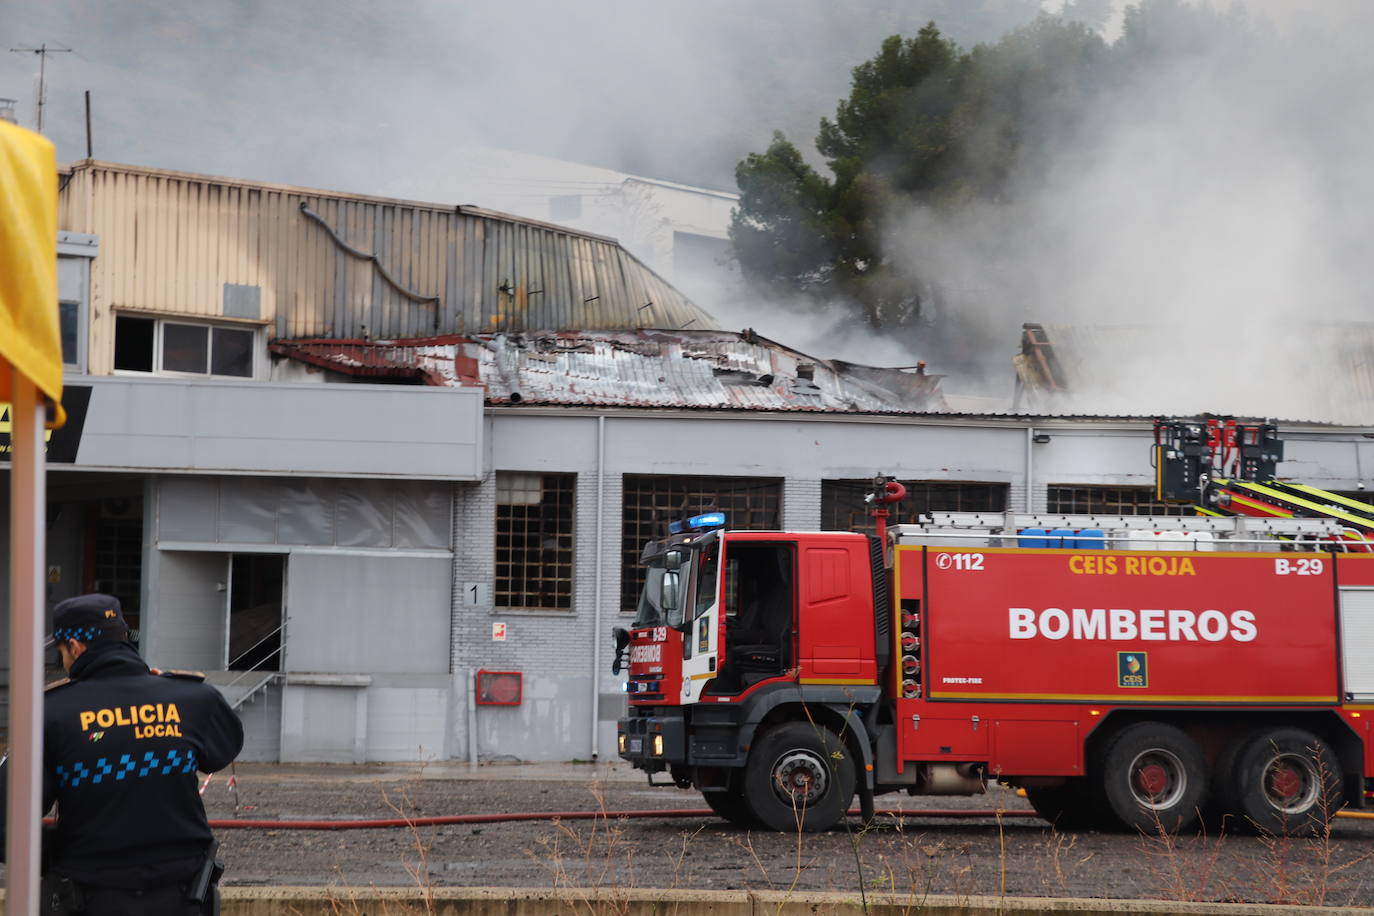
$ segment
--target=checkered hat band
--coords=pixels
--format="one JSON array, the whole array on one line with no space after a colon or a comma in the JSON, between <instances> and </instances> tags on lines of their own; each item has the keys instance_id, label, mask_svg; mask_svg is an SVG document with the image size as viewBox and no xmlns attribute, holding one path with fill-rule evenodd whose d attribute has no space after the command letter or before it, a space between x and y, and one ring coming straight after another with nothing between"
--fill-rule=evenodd
<instances>
[{"instance_id":1,"label":"checkered hat band","mask_svg":"<svg viewBox=\"0 0 1374 916\"><path fill-rule=\"evenodd\" d=\"M81 628L60 628L54 630L52 636L55 641L77 640L87 642L95 639L104 634L105 630L95 627L83 627Z\"/></svg>"}]
</instances>

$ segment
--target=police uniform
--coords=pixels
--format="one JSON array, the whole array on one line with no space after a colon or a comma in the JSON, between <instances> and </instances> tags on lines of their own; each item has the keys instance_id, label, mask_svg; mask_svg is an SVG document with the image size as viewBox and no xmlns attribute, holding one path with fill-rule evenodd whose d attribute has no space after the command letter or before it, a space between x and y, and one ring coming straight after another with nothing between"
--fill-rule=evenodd
<instances>
[{"instance_id":1,"label":"police uniform","mask_svg":"<svg viewBox=\"0 0 1374 916\"><path fill-rule=\"evenodd\" d=\"M186 890L205 864L213 838L198 790L197 772L216 772L231 763L243 745L242 723L220 693L197 673L169 672L156 676L123 636L128 633L116 598L87 594L61 603L55 608L53 641L80 640L87 648L70 664L69 677L49 686L44 696L43 810L57 804L56 830L46 864L44 906L57 913L117 914L200 913L201 906L187 901ZM0 767L0 791L5 775Z\"/></svg>"}]
</instances>

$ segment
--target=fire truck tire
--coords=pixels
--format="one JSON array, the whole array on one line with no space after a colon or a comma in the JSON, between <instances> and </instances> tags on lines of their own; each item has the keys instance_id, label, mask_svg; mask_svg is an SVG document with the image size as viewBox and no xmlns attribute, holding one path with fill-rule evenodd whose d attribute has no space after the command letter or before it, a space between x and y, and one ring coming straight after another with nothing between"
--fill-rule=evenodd
<instances>
[{"instance_id":1,"label":"fire truck tire","mask_svg":"<svg viewBox=\"0 0 1374 916\"><path fill-rule=\"evenodd\" d=\"M782 832L818 832L828 829L845 816L856 790L856 771L854 761L841 739L826 727L809 722L787 722L777 726L755 741L745 771L744 798L759 824L769 829Z\"/></svg>"},{"instance_id":2,"label":"fire truck tire","mask_svg":"<svg viewBox=\"0 0 1374 916\"><path fill-rule=\"evenodd\" d=\"M759 827L759 822L745 800L743 792L743 776L732 775L725 790L712 792L703 792L703 798L712 811L730 823L745 828Z\"/></svg>"},{"instance_id":3,"label":"fire truck tire","mask_svg":"<svg viewBox=\"0 0 1374 916\"><path fill-rule=\"evenodd\" d=\"M1197 820L1199 810L1207 795L1207 771L1205 757L1196 743L1177 727L1157 722L1142 722L1128 726L1109 740L1104 749L1099 773L1101 795L1111 813L1129 830L1152 834L1162 829L1172 832L1190 828Z\"/></svg>"},{"instance_id":4,"label":"fire truck tire","mask_svg":"<svg viewBox=\"0 0 1374 916\"><path fill-rule=\"evenodd\" d=\"M1100 826L1103 819L1095 808L1087 785L1080 780L1060 786L1048 787L1027 787L1025 791L1027 799L1037 814L1061 832L1089 829Z\"/></svg>"},{"instance_id":5,"label":"fire truck tire","mask_svg":"<svg viewBox=\"0 0 1374 916\"><path fill-rule=\"evenodd\" d=\"M1330 747L1314 734L1301 729L1279 728L1257 734L1240 749L1233 772L1237 814L1245 825L1267 835L1309 834L1320 833L1343 804L1340 767Z\"/></svg>"}]
</instances>

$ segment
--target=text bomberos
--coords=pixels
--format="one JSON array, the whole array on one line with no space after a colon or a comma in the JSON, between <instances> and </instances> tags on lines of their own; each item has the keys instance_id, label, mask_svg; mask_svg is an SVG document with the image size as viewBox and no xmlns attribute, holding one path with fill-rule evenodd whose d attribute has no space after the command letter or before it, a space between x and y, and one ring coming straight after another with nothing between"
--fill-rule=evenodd
<instances>
[{"instance_id":1,"label":"text bomberos","mask_svg":"<svg viewBox=\"0 0 1374 916\"><path fill-rule=\"evenodd\" d=\"M1241 609L1227 613L1213 609L1196 612L1188 609L1054 608L1036 609L1011 607L1009 611L1009 635L1011 639L1031 639L1039 636L1047 639L1192 642L1253 641L1258 635L1254 612Z\"/></svg>"}]
</instances>

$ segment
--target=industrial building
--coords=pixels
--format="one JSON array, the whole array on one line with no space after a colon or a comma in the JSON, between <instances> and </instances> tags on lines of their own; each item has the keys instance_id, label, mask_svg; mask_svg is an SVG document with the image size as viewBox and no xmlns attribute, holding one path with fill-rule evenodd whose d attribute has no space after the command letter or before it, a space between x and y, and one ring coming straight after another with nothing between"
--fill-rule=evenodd
<instances>
[{"instance_id":1,"label":"industrial building","mask_svg":"<svg viewBox=\"0 0 1374 916\"><path fill-rule=\"evenodd\" d=\"M562 760L614 755L615 721L624 708L621 679L610 674L609 629L626 621L636 602L638 550L669 518L704 507L723 509L738 528L863 528L863 483L880 471L908 483L907 513L930 509L1123 513L1150 510L1149 417L1059 416L1046 409L970 414L951 411L937 368L876 369L805 354L747 331L728 331L612 239L489 211L248 182L86 160L63 172L60 195L59 280L69 423L49 439L48 565L50 603L90 589L118 594L151 664L204 670L240 707L250 739L244 758L342 762L441 759ZM1288 473L1328 490L1355 491L1372 456L1364 428L1312 417L1284 424ZM1022 385L1044 381L1021 362Z\"/></svg>"}]
</instances>

